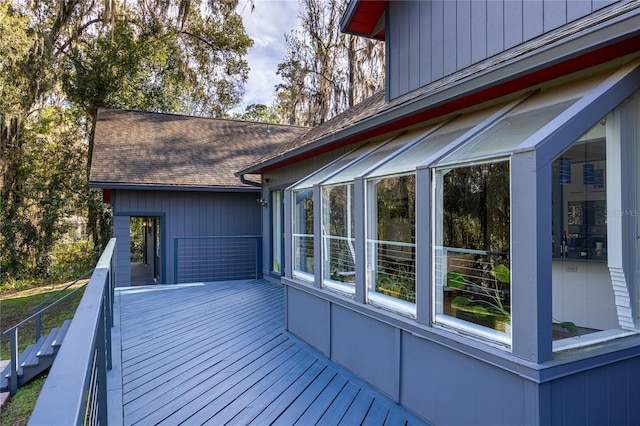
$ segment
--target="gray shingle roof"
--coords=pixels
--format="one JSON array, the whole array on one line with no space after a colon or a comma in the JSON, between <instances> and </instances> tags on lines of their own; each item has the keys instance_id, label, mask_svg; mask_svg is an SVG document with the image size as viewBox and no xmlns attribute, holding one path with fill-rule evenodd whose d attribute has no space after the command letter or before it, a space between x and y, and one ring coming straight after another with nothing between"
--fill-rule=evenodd
<instances>
[{"instance_id":1,"label":"gray shingle roof","mask_svg":"<svg viewBox=\"0 0 640 426\"><path fill-rule=\"evenodd\" d=\"M162 186L197 188L209 187L238 188L251 187L242 182L234 173L272 152L279 150L281 146L307 132L309 128L230 120L203 118L166 114L105 109L99 109L95 133L90 182L93 186L110 188L121 185Z\"/></svg>"}]
</instances>

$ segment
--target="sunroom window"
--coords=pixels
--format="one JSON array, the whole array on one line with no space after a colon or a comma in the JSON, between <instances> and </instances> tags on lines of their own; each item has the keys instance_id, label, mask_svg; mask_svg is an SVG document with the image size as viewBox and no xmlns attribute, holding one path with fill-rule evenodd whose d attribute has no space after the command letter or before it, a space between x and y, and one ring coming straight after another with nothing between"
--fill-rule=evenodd
<instances>
[{"instance_id":1,"label":"sunroom window","mask_svg":"<svg viewBox=\"0 0 640 426\"><path fill-rule=\"evenodd\" d=\"M355 281L355 231L355 213L353 183L322 187L322 206L323 210L322 221L323 273L323 285L329 288L353 293Z\"/></svg>"},{"instance_id":2,"label":"sunroom window","mask_svg":"<svg viewBox=\"0 0 640 426\"><path fill-rule=\"evenodd\" d=\"M293 276L306 281L313 281L315 276L314 255L314 213L313 186L334 175L362 156L367 154L373 147L379 146L380 142L368 144L344 154L333 162L304 178L289 188L292 200L292 238Z\"/></svg>"},{"instance_id":3,"label":"sunroom window","mask_svg":"<svg viewBox=\"0 0 640 426\"><path fill-rule=\"evenodd\" d=\"M502 345L511 346L511 294L518 289L512 286L511 250L511 197L529 197L535 194L511 194L511 181L510 158L514 151L563 113L599 83L600 79L594 78L572 85L566 85L553 90L534 93L517 102L501 117L432 165L434 172L434 241L433 258L435 323Z\"/></svg>"},{"instance_id":4,"label":"sunroom window","mask_svg":"<svg viewBox=\"0 0 640 426\"><path fill-rule=\"evenodd\" d=\"M416 189L415 173L405 175L393 176L369 180L367 184L368 203L367 216L369 220L367 244L367 286L369 303L390 307L398 311L415 315L416 292L415 283L415 233L416 219L415 215Z\"/></svg>"},{"instance_id":5,"label":"sunroom window","mask_svg":"<svg viewBox=\"0 0 640 426\"><path fill-rule=\"evenodd\" d=\"M437 201L438 209L436 219L437 227L434 268L436 277L436 313L443 322L462 328L469 328L466 322L482 328L475 331L494 337L509 334L511 317L510 240L510 169L508 160L436 170Z\"/></svg>"},{"instance_id":6,"label":"sunroom window","mask_svg":"<svg viewBox=\"0 0 640 426\"><path fill-rule=\"evenodd\" d=\"M362 147L368 150L348 165L335 173L326 177L321 183L322 205L322 222L321 231L323 255L322 261L323 267L323 287L330 290L355 294L356 264L355 241L355 225L356 209L354 197L354 178L359 176L371 169L404 146L426 132L423 130L407 133L396 137L382 144L373 144ZM413 297L415 301L415 290Z\"/></svg>"},{"instance_id":7,"label":"sunroom window","mask_svg":"<svg viewBox=\"0 0 640 426\"><path fill-rule=\"evenodd\" d=\"M293 250L293 272L294 276L308 281L313 281L314 277L314 249L313 212L313 189L304 189L292 191L293 201L292 228L293 240L292 244Z\"/></svg>"},{"instance_id":8,"label":"sunroom window","mask_svg":"<svg viewBox=\"0 0 640 426\"><path fill-rule=\"evenodd\" d=\"M637 240L634 230L638 229L638 210L633 201L637 196L638 144L631 135L628 126L624 132L620 110L616 110L600 121L554 160L552 167L552 236L553 350L561 350L606 340L636 331L633 301L635 288L629 280L633 275L633 257L636 252ZM634 102L627 102L625 106L628 115Z\"/></svg>"}]
</instances>

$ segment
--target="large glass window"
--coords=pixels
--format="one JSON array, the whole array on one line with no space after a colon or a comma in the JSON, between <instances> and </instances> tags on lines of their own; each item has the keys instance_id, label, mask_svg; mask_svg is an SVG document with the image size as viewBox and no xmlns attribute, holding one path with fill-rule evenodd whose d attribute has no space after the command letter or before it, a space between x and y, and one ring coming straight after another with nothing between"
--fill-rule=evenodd
<instances>
[{"instance_id":1,"label":"large glass window","mask_svg":"<svg viewBox=\"0 0 640 426\"><path fill-rule=\"evenodd\" d=\"M354 292L355 276L355 250L354 246L355 238L355 213L353 183L322 187L322 230L323 264L323 278L324 286L333 289L343 290L352 293Z\"/></svg>"},{"instance_id":2,"label":"large glass window","mask_svg":"<svg viewBox=\"0 0 640 426\"><path fill-rule=\"evenodd\" d=\"M313 201L313 190L311 188L292 191L292 203L293 207L292 222L292 226L293 240L292 244L293 252L293 272L294 276L308 281L314 280L314 252Z\"/></svg>"},{"instance_id":3,"label":"large glass window","mask_svg":"<svg viewBox=\"0 0 640 426\"><path fill-rule=\"evenodd\" d=\"M436 322L464 329L471 329L475 334L507 342L510 331L511 312L510 305L511 283L510 260L510 169L508 160L436 170L436 228L434 250L435 293L436 299Z\"/></svg>"},{"instance_id":4,"label":"large glass window","mask_svg":"<svg viewBox=\"0 0 640 426\"><path fill-rule=\"evenodd\" d=\"M367 298L370 303L390 308L404 314L415 315L416 292L415 285L415 213L416 191L415 174L370 179L367 184L368 205L367 214L368 219L367 252Z\"/></svg>"},{"instance_id":5,"label":"large glass window","mask_svg":"<svg viewBox=\"0 0 640 426\"><path fill-rule=\"evenodd\" d=\"M623 148L617 135L616 120L612 118L601 121L554 161L552 167L552 239L553 329L554 349L558 350L609 339L624 329L634 330L634 322L629 303L629 289L623 264L625 239L622 222L638 214L636 209L623 209L623 195L621 176L629 170L624 170L623 149L630 149L632 142L628 140ZM628 248L635 244L632 236Z\"/></svg>"},{"instance_id":6,"label":"large glass window","mask_svg":"<svg viewBox=\"0 0 640 426\"><path fill-rule=\"evenodd\" d=\"M280 190L271 191L271 247L272 261L271 272L275 274L282 274L283 270L283 258L282 254L283 240L283 213L282 194Z\"/></svg>"}]
</instances>

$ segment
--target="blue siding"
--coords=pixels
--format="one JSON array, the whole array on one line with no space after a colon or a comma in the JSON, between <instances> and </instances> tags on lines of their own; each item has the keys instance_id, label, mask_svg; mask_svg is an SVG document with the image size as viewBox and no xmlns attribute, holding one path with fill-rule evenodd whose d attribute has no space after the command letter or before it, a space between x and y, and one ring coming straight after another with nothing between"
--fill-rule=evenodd
<instances>
[{"instance_id":1,"label":"blue siding","mask_svg":"<svg viewBox=\"0 0 640 426\"><path fill-rule=\"evenodd\" d=\"M492 350L470 342L463 344L451 335L446 340L435 330L417 330L387 314L375 315L375 308L363 307L342 298L288 282L286 304L288 330L323 352L327 352L326 339L330 339L330 357L401 404L433 424L513 425L517 424L598 425L633 425L640 416L640 388L637 384L640 373L640 353L636 348L625 354L610 353L589 358L579 357L551 363L536 364L522 360L499 350Z\"/></svg>"},{"instance_id":2,"label":"blue siding","mask_svg":"<svg viewBox=\"0 0 640 426\"><path fill-rule=\"evenodd\" d=\"M532 1L528 0L434 0L429 2L399 1L390 2L388 9L387 41L389 98L393 99L406 93L521 43L532 39L610 4L615 1L557 0Z\"/></svg>"},{"instance_id":3,"label":"blue siding","mask_svg":"<svg viewBox=\"0 0 640 426\"><path fill-rule=\"evenodd\" d=\"M398 387L400 366L399 359L399 330L381 322L373 322L368 318L334 304L331 310L331 358L333 359L376 387L382 390L395 400L399 401L399 391Z\"/></svg>"},{"instance_id":4,"label":"blue siding","mask_svg":"<svg viewBox=\"0 0 640 426\"><path fill-rule=\"evenodd\" d=\"M487 22L487 4L484 2L471 1L471 47L472 53L471 62L474 63L487 57L487 39L488 35ZM426 82L430 80L423 80Z\"/></svg>"},{"instance_id":5,"label":"blue siding","mask_svg":"<svg viewBox=\"0 0 640 426\"><path fill-rule=\"evenodd\" d=\"M129 263L129 221L131 216L161 216L161 229L164 257L164 283L173 283L175 275L174 266L174 241L176 237L232 236L261 235L262 230L260 220L261 208L255 200L260 197L259 192L210 192L113 190L114 198L113 208L114 214L114 236L118 238L117 273L120 278L119 285L128 285Z\"/></svg>"},{"instance_id":6,"label":"blue siding","mask_svg":"<svg viewBox=\"0 0 640 426\"><path fill-rule=\"evenodd\" d=\"M288 287L286 297L296 301L287 306L287 321L286 328L292 333L300 337L325 355L329 356L331 351L330 342L330 303L321 299L317 298ZM299 318L313 318L313 321L300 321Z\"/></svg>"},{"instance_id":7,"label":"blue siding","mask_svg":"<svg viewBox=\"0 0 640 426\"><path fill-rule=\"evenodd\" d=\"M634 358L623 362L609 365L559 379L551 383L551 412L552 424L559 425L576 424L597 426L609 424L614 425L637 424L640 416L638 381L640 374L640 359Z\"/></svg>"},{"instance_id":8,"label":"blue siding","mask_svg":"<svg viewBox=\"0 0 640 426\"><path fill-rule=\"evenodd\" d=\"M523 5L522 1L506 1L504 4L504 21L502 22L508 23L509 31L506 31L504 35L504 48L510 48L523 42Z\"/></svg>"}]
</instances>

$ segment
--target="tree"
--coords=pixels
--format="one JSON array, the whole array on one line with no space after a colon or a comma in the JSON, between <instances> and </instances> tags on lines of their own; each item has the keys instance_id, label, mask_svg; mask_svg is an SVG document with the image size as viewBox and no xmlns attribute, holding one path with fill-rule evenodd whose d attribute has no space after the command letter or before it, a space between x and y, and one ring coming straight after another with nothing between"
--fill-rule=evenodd
<instances>
[{"instance_id":1,"label":"tree","mask_svg":"<svg viewBox=\"0 0 640 426\"><path fill-rule=\"evenodd\" d=\"M33 213L28 221L24 217L25 212L38 210L31 201L38 192L26 193L33 189L28 178L36 176L26 165L32 160L30 156L39 152L30 129L43 129L51 132L42 138L62 138L41 122L47 122L52 107L59 116L65 116L65 110L79 113L73 123L77 134L84 136L86 153L81 159L73 158L75 170L82 170L86 189L92 149L92 136L98 107L111 107L189 113L196 115L223 116L239 102L249 72L244 56L252 42L245 32L240 18L235 11L237 0L149 0L132 3L119 0L90 1L86 0L0 0L0 143L2 235L0 239L4 275L30 269L31 256L17 255L35 249L31 224L39 229L45 216ZM83 197L89 208L89 223L96 245L100 246L108 215L95 195ZM41 210L59 219L67 212L42 203ZM8 260L4 254L19 247L16 257ZM52 184L54 175L40 175L46 184ZM70 188L54 187L62 192Z\"/></svg>"},{"instance_id":2,"label":"tree","mask_svg":"<svg viewBox=\"0 0 640 426\"><path fill-rule=\"evenodd\" d=\"M273 123L278 122L278 114L274 109L263 104L250 104L245 108L245 112L241 114L237 114L233 117L236 119L254 122Z\"/></svg>"},{"instance_id":3,"label":"tree","mask_svg":"<svg viewBox=\"0 0 640 426\"><path fill-rule=\"evenodd\" d=\"M287 55L284 61L278 67L278 73L284 82L276 86L276 108L280 111L282 123L312 126L318 125L370 96L382 88L384 83L384 48L382 43L340 33L339 21L344 12L347 2L343 0L300 0L301 29L286 35Z\"/></svg>"}]
</instances>

